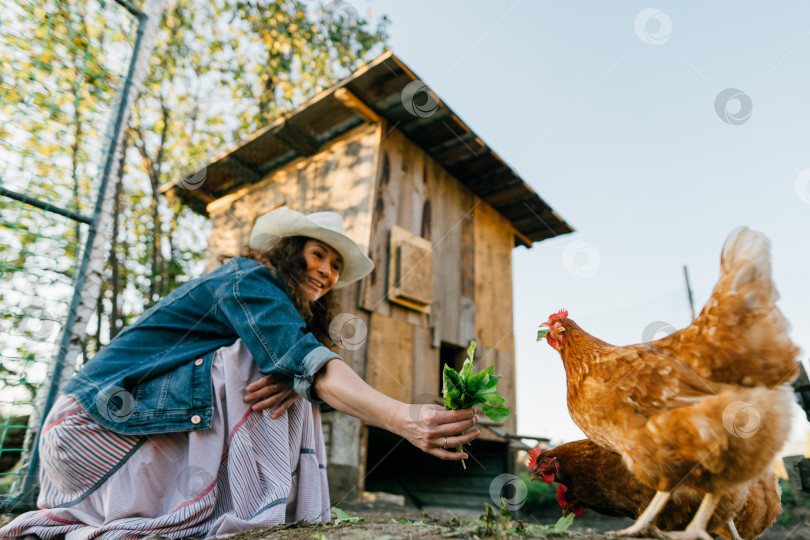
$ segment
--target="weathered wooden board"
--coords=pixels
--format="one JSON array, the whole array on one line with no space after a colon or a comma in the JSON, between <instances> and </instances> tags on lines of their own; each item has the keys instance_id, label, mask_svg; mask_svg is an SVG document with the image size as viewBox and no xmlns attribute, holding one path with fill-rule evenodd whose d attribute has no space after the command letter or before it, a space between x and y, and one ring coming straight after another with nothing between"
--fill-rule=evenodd
<instances>
[{"instance_id":1,"label":"weathered wooden board","mask_svg":"<svg viewBox=\"0 0 810 540\"><path fill-rule=\"evenodd\" d=\"M399 164L400 154L388 151L383 143L388 124L383 120L377 143L377 167L372 195L372 212L370 228L369 255L375 266L371 274L363 279L361 283L359 302L360 308L390 316L391 310L386 298L388 250L388 232L391 226L396 223L396 211L398 196L398 186L393 184L392 178L399 178L391 173Z\"/></svg>"},{"instance_id":2,"label":"weathered wooden board","mask_svg":"<svg viewBox=\"0 0 810 540\"><path fill-rule=\"evenodd\" d=\"M476 206L474 231L475 239L475 304L476 308L475 335L483 345L514 355L512 276L511 255L514 244L514 234L510 223L485 202Z\"/></svg>"},{"instance_id":3,"label":"weathered wooden board","mask_svg":"<svg viewBox=\"0 0 810 540\"><path fill-rule=\"evenodd\" d=\"M337 295L338 306L335 318L330 326L330 335L336 344L334 351L341 356L356 373L365 379L366 359L368 352L368 338L370 323L368 312L357 308L357 295L358 285L355 283L333 292Z\"/></svg>"},{"instance_id":4,"label":"weathered wooden board","mask_svg":"<svg viewBox=\"0 0 810 540\"><path fill-rule=\"evenodd\" d=\"M328 210L343 214L346 231L364 250L368 247L370 234L374 169L373 161L377 144L377 127L365 124L326 144L315 156L299 159L273 171L260 182L242 188L207 205L212 225L206 264L209 271L218 265L217 259L220 254L236 255L249 240L250 232L257 216L282 205L305 213Z\"/></svg>"},{"instance_id":5,"label":"weathered wooden board","mask_svg":"<svg viewBox=\"0 0 810 540\"><path fill-rule=\"evenodd\" d=\"M470 246L470 230L473 224L469 220L475 208L474 196L434 161L428 164L428 173L431 186L433 211L431 240L433 245L434 259L434 303L431 315L431 326L434 330L433 342L436 347L443 341L464 347L471 335L463 335L462 328L463 321L471 321L473 288L469 286L464 290L464 274L469 278L475 271L470 265L474 264L474 260L468 260L468 264L464 267L462 251L466 244L468 257L474 250L474 246ZM462 306L462 298L465 292L468 299Z\"/></svg>"},{"instance_id":6,"label":"weathered wooden board","mask_svg":"<svg viewBox=\"0 0 810 540\"><path fill-rule=\"evenodd\" d=\"M375 272L362 282L360 304L364 309L407 320L413 325L428 326L428 315L409 309L398 309L388 302L390 251L389 238L392 227L396 225L416 235L430 238L430 216L425 216L426 211L430 213L430 197L429 186L425 179L425 164L430 158L397 130L382 133L379 148L380 162L375 183L371 232L370 255L375 264Z\"/></svg>"},{"instance_id":7,"label":"weathered wooden board","mask_svg":"<svg viewBox=\"0 0 810 540\"><path fill-rule=\"evenodd\" d=\"M439 349L432 347L430 329L426 327L416 326L413 329L413 396L416 401L424 403L429 402L430 397L438 397L440 386L439 363Z\"/></svg>"},{"instance_id":8,"label":"weathered wooden board","mask_svg":"<svg viewBox=\"0 0 810 540\"><path fill-rule=\"evenodd\" d=\"M367 382L376 389L390 397L405 402L410 402L412 398L413 380L413 328L408 322L383 315L378 312L371 312L368 342Z\"/></svg>"}]
</instances>

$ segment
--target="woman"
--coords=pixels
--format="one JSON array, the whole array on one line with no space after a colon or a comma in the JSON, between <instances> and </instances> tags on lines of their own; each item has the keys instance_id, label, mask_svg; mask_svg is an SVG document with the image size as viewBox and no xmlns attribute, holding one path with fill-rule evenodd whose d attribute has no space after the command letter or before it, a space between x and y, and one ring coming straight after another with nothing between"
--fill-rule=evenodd
<instances>
[{"instance_id":1,"label":"woman","mask_svg":"<svg viewBox=\"0 0 810 540\"><path fill-rule=\"evenodd\" d=\"M154 534L172 537L213 536L301 519L314 521L329 519L330 504L326 479L326 461L319 412L312 404L324 401L336 409L404 437L421 450L443 459L456 460L468 457L452 449L476 438L481 432L471 429L478 420L472 410L446 411L435 405L410 405L393 400L370 387L321 342L328 342L330 292L368 275L374 265L344 232L342 219L331 211L305 215L282 207L256 219L248 250L209 274L185 284L151 308L113 340L68 383L44 423L39 442L42 465L39 510L22 515L0 530L0 537L134 538Z\"/></svg>"}]
</instances>

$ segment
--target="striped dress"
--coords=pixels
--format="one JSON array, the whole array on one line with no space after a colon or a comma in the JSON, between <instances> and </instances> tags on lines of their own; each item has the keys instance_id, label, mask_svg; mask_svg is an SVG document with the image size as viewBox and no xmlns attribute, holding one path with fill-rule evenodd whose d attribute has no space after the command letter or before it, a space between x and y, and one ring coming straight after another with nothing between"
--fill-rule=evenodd
<instances>
[{"instance_id":1,"label":"striped dress","mask_svg":"<svg viewBox=\"0 0 810 540\"><path fill-rule=\"evenodd\" d=\"M239 341L216 352L212 367L214 411L212 428L206 430L146 436L122 436L99 427L71 396L61 396L47 418L40 438L41 486L37 510L21 515L0 530L0 539L35 534L44 539L133 539L155 534L172 538L215 536L299 520L318 521L331 518L326 472L326 458L318 409L301 397L279 419L271 419L272 408L254 412L243 400L247 383L261 377L246 347Z\"/></svg>"}]
</instances>

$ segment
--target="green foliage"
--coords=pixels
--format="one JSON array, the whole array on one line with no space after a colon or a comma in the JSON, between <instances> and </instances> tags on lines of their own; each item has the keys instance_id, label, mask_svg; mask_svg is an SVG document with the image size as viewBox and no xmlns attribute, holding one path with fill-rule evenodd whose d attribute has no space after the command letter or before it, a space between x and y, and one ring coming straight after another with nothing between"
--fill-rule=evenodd
<instances>
[{"instance_id":1,"label":"green foliage","mask_svg":"<svg viewBox=\"0 0 810 540\"><path fill-rule=\"evenodd\" d=\"M208 159L244 139L268 123L344 77L381 52L387 39L385 16L375 26L361 17L335 17L322 7L296 0L240 1L173 0L163 12L147 79L135 102L127 129L126 150L117 223L96 326L87 338L87 351L96 350L155 302L185 282L204 273L208 224L204 217L193 212L162 187L201 169ZM203 177L196 189L208 191Z\"/></svg>"},{"instance_id":2,"label":"green foliage","mask_svg":"<svg viewBox=\"0 0 810 540\"><path fill-rule=\"evenodd\" d=\"M408 524L413 526L424 527L429 526L423 522L425 521L420 520L416 521L411 521L407 519L402 519L398 520L394 518L390 518L390 522L394 524Z\"/></svg>"},{"instance_id":3,"label":"green foliage","mask_svg":"<svg viewBox=\"0 0 810 540\"><path fill-rule=\"evenodd\" d=\"M134 37L125 15L116 18L116 7L89 0L67 2L10 0L0 11L0 158L3 188L85 215L92 213L104 144L106 140L107 112L102 105L112 100L122 76L121 65L110 58L111 45L116 44L118 53L130 49ZM61 327L66 318L81 247L88 228L61 216L4 198L0 202L0 333L4 336L0 343L0 413L29 413L34 394L46 377L48 364L54 358Z\"/></svg>"},{"instance_id":4,"label":"green foliage","mask_svg":"<svg viewBox=\"0 0 810 540\"><path fill-rule=\"evenodd\" d=\"M492 421L503 422L510 418L512 412L503 404L508 401L497 392L497 383L503 377L494 374L492 365L477 373L474 372L473 360L476 342L472 341L467 352L468 357L465 361L460 372L445 364L443 370L443 396L446 409L451 410L470 408L482 404L482 410Z\"/></svg>"},{"instance_id":5,"label":"green foliage","mask_svg":"<svg viewBox=\"0 0 810 540\"><path fill-rule=\"evenodd\" d=\"M549 332L548 328L543 328L538 330L536 341L538 341L538 342L546 336Z\"/></svg>"},{"instance_id":6,"label":"green foliage","mask_svg":"<svg viewBox=\"0 0 810 540\"><path fill-rule=\"evenodd\" d=\"M810 494L801 493L799 501L794 494L793 488L788 480L779 477L778 482L781 492L782 511L777 518L777 523L784 527L793 527L798 523L802 522L802 515L806 515L810 507Z\"/></svg>"},{"instance_id":7,"label":"green foliage","mask_svg":"<svg viewBox=\"0 0 810 540\"><path fill-rule=\"evenodd\" d=\"M548 536L566 532L572 524L574 519L574 514L567 514L569 515L561 517L554 525L545 526L539 525L531 525L527 527L523 533L527 536L539 538L544 538Z\"/></svg>"},{"instance_id":8,"label":"green foliage","mask_svg":"<svg viewBox=\"0 0 810 540\"><path fill-rule=\"evenodd\" d=\"M445 364L443 370L443 397L445 409L452 410L471 408L481 404L483 413L487 415L492 421L501 422L510 419L511 411L503 404L508 401L496 391L497 382L503 377L494 375L492 365L477 373L474 372L473 361L474 354L477 343L473 340L470 344L467 351L467 357L460 372ZM459 446L456 451L462 452L463 448ZM465 470L466 465L463 459L462 464Z\"/></svg>"},{"instance_id":9,"label":"green foliage","mask_svg":"<svg viewBox=\"0 0 810 540\"><path fill-rule=\"evenodd\" d=\"M170 0L163 11L146 79L135 97L122 143L124 149L118 177L109 179L120 184L114 210L115 220L97 308L84 341L82 361L91 357L149 306L183 283L203 273L209 224L161 187L177 179L332 84L382 52L387 38L385 16L377 24L358 16L334 16L321 6L297 0L240 1ZM0 160L3 164L2 186L84 215L92 214L111 123L119 108L117 92L122 88L137 31L135 19L117 3L92 0L9 0L0 11ZM2 198L0 206L0 333L9 338L0 343L0 391L6 415L5 403L27 406L46 374L67 311L87 226Z\"/></svg>"},{"instance_id":10,"label":"green foliage","mask_svg":"<svg viewBox=\"0 0 810 540\"><path fill-rule=\"evenodd\" d=\"M331 507L331 511L336 515L335 519L333 520L333 524L337 524L346 522L349 523L359 523L364 521L364 518L360 517L353 517L348 514L344 511L336 507Z\"/></svg>"}]
</instances>

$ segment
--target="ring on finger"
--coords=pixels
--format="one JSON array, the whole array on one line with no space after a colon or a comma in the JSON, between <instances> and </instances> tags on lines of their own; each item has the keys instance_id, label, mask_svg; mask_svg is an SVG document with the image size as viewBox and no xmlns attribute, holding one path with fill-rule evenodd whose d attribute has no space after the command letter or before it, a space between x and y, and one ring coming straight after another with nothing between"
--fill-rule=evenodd
<instances>
[{"instance_id":1,"label":"ring on finger","mask_svg":"<svg viewBox=\"0 0 810 540\"><path fill-rule=\"evenodd\" d=\"M447 449L447 441L448 437L446 436L444 436L444 440L443 447L445 449Z\"/></svg>"}]
</instances>

